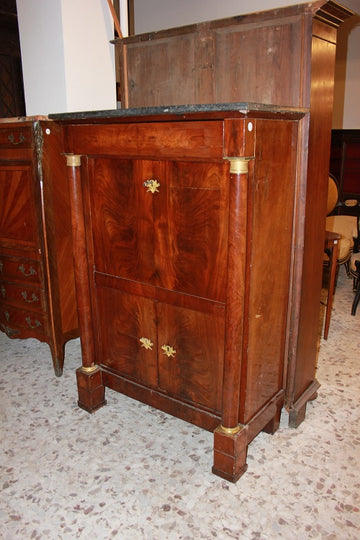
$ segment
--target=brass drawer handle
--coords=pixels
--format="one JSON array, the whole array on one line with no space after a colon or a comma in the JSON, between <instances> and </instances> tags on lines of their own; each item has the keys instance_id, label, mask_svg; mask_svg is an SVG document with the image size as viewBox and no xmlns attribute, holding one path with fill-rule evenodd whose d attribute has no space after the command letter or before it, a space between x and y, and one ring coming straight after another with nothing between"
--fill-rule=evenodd
<instances>
[{"instance_id":1,"label":"brass drawer handle","mask_svg":"<svg viewBox=\"0 0 360 540\"><path fill-rule=\"evenodd\" d=\"M147 192L150 192L154 194L155 192L159 192L158 187L160 187L160 183L155 179L148 179L150 180L146 180L143 184L147 189Z\"/></svg>"},{"instance_id":2,"label":"brass drawer handle","mask_svg":"<svg viewBox=\"0 0 360 540\"><path fill-rule=\"evenodd\" d=\"M23 275L27 277L32 276L37 274L36 270L31 266L30 267L28 272L27 273L25 267L23 264L18 267L18 268Z\"/></svg>"},{"instance_id":3,"label":"brass drawer handle","mask_svg":"<svg viewBox=\"0 0 360 540\"><path fill-rule=\"evenodd\" d=\"M34 329L42 326L41 322L36 319L35 320L33 324L30 317L26 317L26 319L25 319L28 324L30 328Z\"/></svg>"},{"instance_id":4,"label":"brass drawer handle","mask_svg":"<svg viewBox=\"0 0 360 540\"><path fill-rule=\"evenodd\" d=\"M141 342L142 347L143 347L148 350L152 350L153 345L154 345L150 339L145 337L143 337L138 340Z\"/></svg>"},{"instance_id":5,"label":"brass drawer handle","mask_svg":"<svg viewBox=\"0 0 360 540\"><path fill-rule=\"evenodd\" d=\"M1 294L2 298L6 298L6 290L4 286L2 284L1 289Z\"/></svg>"},{"instance_id":6,"label":"brass drawer handle","mask_svg":"<svg viewBox=\"0 0 360 540\"><path fill-rule=\"evenodd\" d=\"M10 320L10 313L6 310L3 312L6 320L8 323Z\"/></svg>"},{"instance_id":7,"label":"brass drawer handle","mask_svg":"<svg viewBox=\"0 0 360 540\"><path fill-rule=\"evenodd\" d=\"M19 135L19 140L17 141L15 141L15 136L12 132L8 137L9 142L15 145L17 145L23 143L26 139L26 137L21 132Z\"/></svg>"},{"instance_id":8,"label":"brass drawer handle","mask_svg":"<svg viewBox=\"0 0 360 540\"><path fill-rule=\"evenodd\" d=\"M21 295L26 302L28 303L32 303L39 302L39 298L34 294L36 293L32 293L31 297L29 299L28 296L27 291L23 291L22 290Z\"/></svg>"},{"instance_id":9,"label":"brass drawer handle","mask_svg":"<svg viewBox=\"0 0 360 540\"><path fill-rule=\"evenodd\" d=\"M0 261L0 272L4 271L3 270L3 265L4 265L3 261Z\"/></svg>"},{"instance_id":10,"label":"brass drawer handle","mask_svg":"<svg viewBox=\"0 0 360 540\"><path fill-rule=\"evenodd\" d=\"M11 328L12 327L7 326L2 323L1 322L1 327L8 336L9 338L14 337L19 334L19 330Z\"/></svg>"},{"instance_id":11,"label":"brass drawer handle","mask_svg":"<svg viewBox=\"0 0 360 540\"><path fill-rule=\"evenodd\" d=\"M170 346L168 345L163 345L161 348L163 352L168 358L173 357L175 356L176 352L176 350Z\"/></svg>"}]
</instances>

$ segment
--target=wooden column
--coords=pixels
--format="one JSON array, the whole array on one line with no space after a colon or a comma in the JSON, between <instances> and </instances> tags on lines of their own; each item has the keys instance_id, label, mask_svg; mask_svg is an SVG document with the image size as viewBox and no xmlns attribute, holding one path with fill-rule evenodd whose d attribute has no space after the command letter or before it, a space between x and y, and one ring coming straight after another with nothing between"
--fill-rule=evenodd
<instances>
[{"instance_id":1,"label":"wooden column","mask_svg":"<svg viewBox=\"0 0 360 540\"><path fill-rule=\"evenodd\" d=\"M90 286L87 262L85 225L81 179L81 155L66 154L70 198L73 241L75 277L77 304L81 341L82 359L82 366L76 371L79 397L78 405L89 412L93 412L105 404L105 388L102 382L102 373L95 360L95 351L93 338L90 293Z\"/></svg>"},{"instance_id":2,"label":"wooden column","mask_svg":"<svg viewBox=\"0 0 360 540\"><path fill-rule=\"evenodd\" d=\"M247 442L247 429L238 423L239 417L241 373L242 366L244 321L246 286L246 259L247 225L248 171L248 158L228 158L230 162L229 219L228 266L228 277L226 307L226 325L223 392L222 423L214 432L214 458L213 473L235 483L246 470Z\"/></svg>"}]
</instances>

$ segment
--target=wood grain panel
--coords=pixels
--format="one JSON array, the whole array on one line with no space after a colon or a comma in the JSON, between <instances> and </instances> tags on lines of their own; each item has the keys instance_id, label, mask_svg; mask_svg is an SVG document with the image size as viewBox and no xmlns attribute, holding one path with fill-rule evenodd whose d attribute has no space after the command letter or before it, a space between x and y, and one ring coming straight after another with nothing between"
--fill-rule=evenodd
<instances>
[{"instance_id":1,"label":"wood grain panel","mask_svg":"<svg viewBox=\"0 0 360 540\"><path fill-rule=\"evenodd\" d=\"M245 423L270 399L283 387L283 368L285 357L286 324L288 313L288 302L292 248L294 200L296 175L296 165L295 156L297 140L297 130L295 124L267 121L257 121L257 146L254 167L254 179L250 184L249 204L252 209L249 230L250 258L248 260L250 279L248 305L248 335L246 376L243 380L243 385L246 379L246 391L242 396L243 401L240 421ZM270 140L276 140L277 144L273 145Z\"/></svg>"},{"instance_id":2,"label":"wood grain panel","mask_svg":"<svg viewBox=\"0 0 360 540\"><path fill-rule=\"evenodd\" d=\"M98 158L90 161L90 178L92 203L93 237L96 269L101 272L219 301L225 301L227 230L227 164L148 161L142 160L135 161ZM160 184L155 193L149 192L144 184L149 179L154 179ZM194 267L199 271L194 274Z\"/></svg>"},{"instance_id":3,"label":"wood grain panel","mask_svg":"<svg viewBox=\"0 0 360 540\"><path fill-rule=\"evenodd\" d=\"M148 179L158 179L162 185L165 180L164 163L147 161L137 161L99 158L90 162L90 185L92 204L92 216L95 265L97 270L105 273L154 284L159 283L158 270L155 264L155 236L153 220L154 212L154 207L158 205L158 193L147 192L144 182Z\"/></svg>"},{"instance_id":4,"label":"wood grain panel","mask_svg":"<svg viewBox=\"0 0 360 540\"><path fill-rule=\"evenodd\" d=\"M264 103L277 103L289 106L295 106L300 104L299 92L301 71L300 67L302 59L301 33L302 25L299 18L281 20L275 20L266 26L250 24L237 25L223 29L218 29L214 34L214 69L217 75L214 102L227 102L246 101Z\"/></svg>"},{"instance_id":5,"label":"wood grain panel","mask_svg":"<svg viewBox=\"0 0 360 540\"><path fill-rule=\"evenodd\" d=\"M71 126L67 134L67 146L73 153L93 155L113 155L119 157L165 158L167 159L187 157L185 159L200 158L222 159L223 155L222 137L222 123L210 120L205 122L194 121L182 122L180 116L177 123L159 122L139 123L97 126L88 124Z\"/></svg>"},{"instance_id":6,"label":"wood grain panel","mask_svg":"<svg viewBox=\"0 0 360 540\"><path fill-rule=\"evenodd\" d=\"M157 374L157 338L155 305L153 301L142 297L130 295L114 289L100 287L97 292L98 326L99 324L98 363L118 373L155 387L158 381ZM151 349L146 349L139 340L146 337L152 344Z\"/></svg>"},{"instance_id":7,"label":"wood grain panel","mask_svg":"<svg viewBox=\"0 0 360 540\"><path fill-rule=\"evenodd\" d=\"M12 244L17 246L22 245L33 247L38 244L38 226L34 202L34 191L31 166L27 165L7 166L1 165L0 170L0 241L8 245Z\"/></svg>"},{"instance_id":8,"label":"wood grain panel","mask_svg":"<svg viewBox=\"0 0 360 540\"><path fill-rule=\"evenodd\" d=\"M158 256L162 270L162 282L164 287L218 301L225 302L228 213L228 165L223 163L217 164L174 162L171 168L166 207L162 207L162 220L166 219L166 234L156 220L155 225L159 231Z\"/></svg>"},{"instance_id":9,"label":"wood grain panel","mask_svg":"<svg viewBox=\"0 0 360 540\"><path fill-rule=\"evenodd\" d=\"M157 309L159 324L159 335L158 339L159 355L159 388L176 397L216 411L221 411L224 344L225 318L184 309L159 303ZM173 356L167 357L161 348L164 345L170 345L176 352Z\"/></svg>"}]
</instances>

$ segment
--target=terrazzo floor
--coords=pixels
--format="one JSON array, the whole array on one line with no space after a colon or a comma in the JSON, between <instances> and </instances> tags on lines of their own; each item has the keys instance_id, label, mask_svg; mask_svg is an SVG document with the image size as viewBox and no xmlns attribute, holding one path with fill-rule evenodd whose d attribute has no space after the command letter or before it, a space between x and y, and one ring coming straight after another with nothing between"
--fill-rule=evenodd
<instances>
[{"instance_id":1,"label":"terrazzo floor","mask_svg":"<svg viewBox=\"0 0 360 540\"><path fill-rule=\"evenodd\" d=\"M80 343L76 340L67 344L64 375L59 379L53 375L48 346L33 340L10 340L0 331L0 438L0 536L1 540L49 540L93 539L160 540L227 539L256 540L299 539L358 540L360 536L360 366L359 344L360 312L351 318L350 309L353 295L350 281L340 272L328 341L321 340L317 376L321 386L317 400L308 404L306 419L297 430L287 428L287 413L282 414L280 429L272 436L262 432L249 446L247 472L235 485L212 475L212 434L107 389L107 406L91 415L78 408L75 370L80 364Z\"/></svg>"}]
</instances>

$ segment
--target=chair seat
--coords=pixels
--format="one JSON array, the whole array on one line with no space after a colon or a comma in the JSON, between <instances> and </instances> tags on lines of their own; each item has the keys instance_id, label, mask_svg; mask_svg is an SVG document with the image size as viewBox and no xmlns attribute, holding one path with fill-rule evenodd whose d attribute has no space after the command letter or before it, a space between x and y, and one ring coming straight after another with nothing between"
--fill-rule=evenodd
<instances>
[{"instance_id":1,"label":"chair seat","mask_svg":"<svg viewBox=\"0 0 360 540\"><path fill-rule=\"evenodd\" d=\"M358 237L357 222L357 218L353 216L335 215L326 217L326 230L329 231L335 232L341 235L339 242L339 252L338 263L341 264L347 262L351 255L354 244L354 237Z\"/></svg>"},{"instance_id":2,"label":"chair seat","mask_svg":"<svg viewBox=\"0 0 360 540\"><path fill-rule=\"evenodd\" d=\"M359 261L360 263L360 253L353 253L350 258L349 266L350 272L354 277L359 277L359 273L356 266L356 261Z\"/></svg>"}]
</instances>

